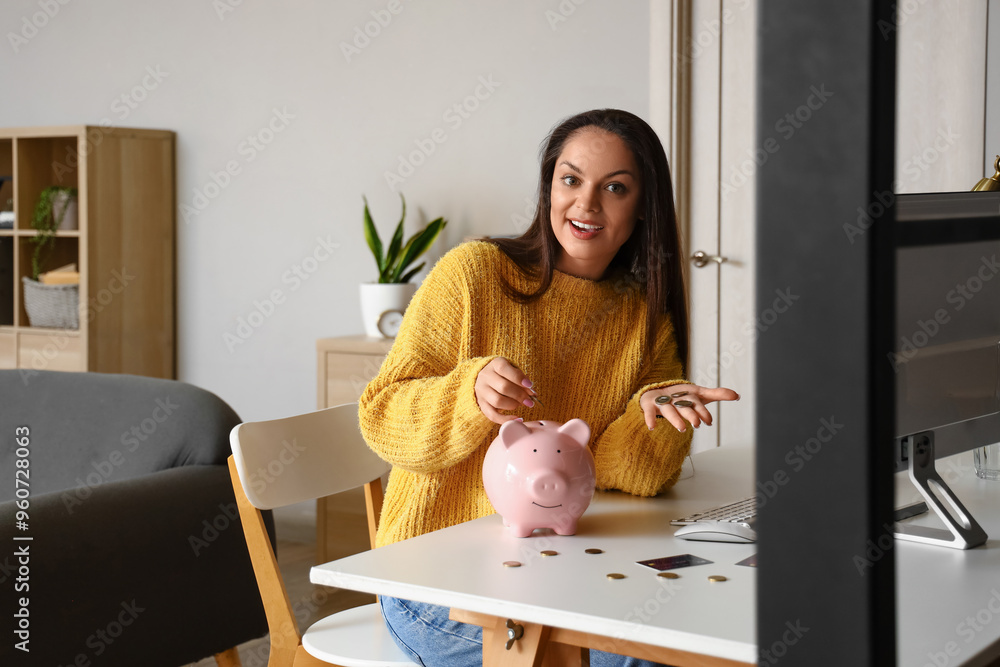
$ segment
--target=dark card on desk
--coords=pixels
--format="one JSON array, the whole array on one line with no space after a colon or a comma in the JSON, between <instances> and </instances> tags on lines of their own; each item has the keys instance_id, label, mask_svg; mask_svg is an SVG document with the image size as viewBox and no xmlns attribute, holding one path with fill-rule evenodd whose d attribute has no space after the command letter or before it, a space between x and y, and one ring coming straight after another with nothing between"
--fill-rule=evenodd
<instances>
[{"instance_id":1,"label":"dark card on desk","mask_svg":"<svg viewBox=\"0 0 1000 667\"><path fill-rule=\"evenodd\" d=\"M714 562L691 554L683 554L674 556L651 559L637 562L637 563L660 571L664 571L686 567L707 564Z\"/></svg>"}]
</instances>

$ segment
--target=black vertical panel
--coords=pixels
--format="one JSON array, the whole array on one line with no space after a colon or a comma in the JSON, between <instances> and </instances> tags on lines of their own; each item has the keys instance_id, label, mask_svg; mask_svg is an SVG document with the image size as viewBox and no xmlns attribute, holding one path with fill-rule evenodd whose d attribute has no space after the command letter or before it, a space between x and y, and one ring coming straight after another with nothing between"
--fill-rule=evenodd
<instances>
[{"instance_id":1,"label":"black vertical panel","mask_svg":"<svg viewBox=\"0 0 1000 667\"><path fill-rule=\"evenodd\" d=\"M891 371L883 362L893 337L894 256L892 252L895 46L891 3L874 0L761 0L759 18L757 139L768 158L758 169L757 307L759 318L758 358L757 473L759 520L758 640L761 664L880 666L895 664L894 554L876 547L891 541L892 474L893 397Z\"/></svg>"}]
</instances>

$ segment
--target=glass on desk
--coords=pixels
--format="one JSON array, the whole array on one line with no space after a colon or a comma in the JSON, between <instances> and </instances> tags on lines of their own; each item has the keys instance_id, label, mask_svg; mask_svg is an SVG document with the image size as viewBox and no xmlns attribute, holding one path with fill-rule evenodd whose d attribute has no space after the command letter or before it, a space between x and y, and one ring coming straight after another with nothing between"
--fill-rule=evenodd
<instances>
[{"instance_id":1,"label":"glass on desk","mask_svg":"<svg viewBox=\"0 0 1000 667\"><path fill-rule=\"evenodd\" d=\"M993 444L988 446L976 448L974 451L974 465L976 474L979 478L997 481L1000 481L1000 444Z\"/></svg>"}]
</instances>

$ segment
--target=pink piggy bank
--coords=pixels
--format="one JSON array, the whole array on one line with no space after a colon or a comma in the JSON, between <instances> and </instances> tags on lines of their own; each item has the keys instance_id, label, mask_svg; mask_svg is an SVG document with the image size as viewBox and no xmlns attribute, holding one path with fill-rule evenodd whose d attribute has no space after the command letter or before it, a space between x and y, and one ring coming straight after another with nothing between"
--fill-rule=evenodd
<instances>
[{"instance_id":1,"label":"pink piggy bank","mask_svg":"<svg viewBox=\"0 0 1000 667\"><path fill-rule=\"evenodd\" d=\"M486 494L503 521L517 537L527 537L537 528L550 528L560 535L571 535L576 532L577 522L591 502L595 488L595 461L588 447L590 427L581 419L573 419L563 424L550 421L523 422L516 420L505 422L486 453L483 466L483 477Z\"/></svg>"}]
</instances>

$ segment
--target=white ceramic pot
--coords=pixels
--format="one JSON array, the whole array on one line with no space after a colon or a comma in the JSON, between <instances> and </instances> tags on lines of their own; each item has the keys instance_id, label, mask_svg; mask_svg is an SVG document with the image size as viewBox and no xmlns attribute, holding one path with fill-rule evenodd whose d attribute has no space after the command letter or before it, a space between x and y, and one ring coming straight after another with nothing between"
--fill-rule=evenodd
<instances>
[{"instance_id":1,"label":"white ceramic pot","mask_svg":"<svg viewBox=\"0 0 1000 667\"><path fill-rule=\"evenodd\" d=\"M416 284L406 283L362 283L360 287L361 308L364 327L366 335L373 337L391 338L395 336L407 306L417 288Z\"/></svg>"},{"instance_id":2,"label":"white ceramic pot","mask_svg":"<svg viewBox=\"0 0 1000 667\"><path fill-rule=\"evenodd\" d=\"M62 219L58 229L63 230L74 230L78 229L78 202L77 197L71 196L66 192L58 192L52 199L52 204L53 216L56 221Z\"/></svg>"}]
</instances>

